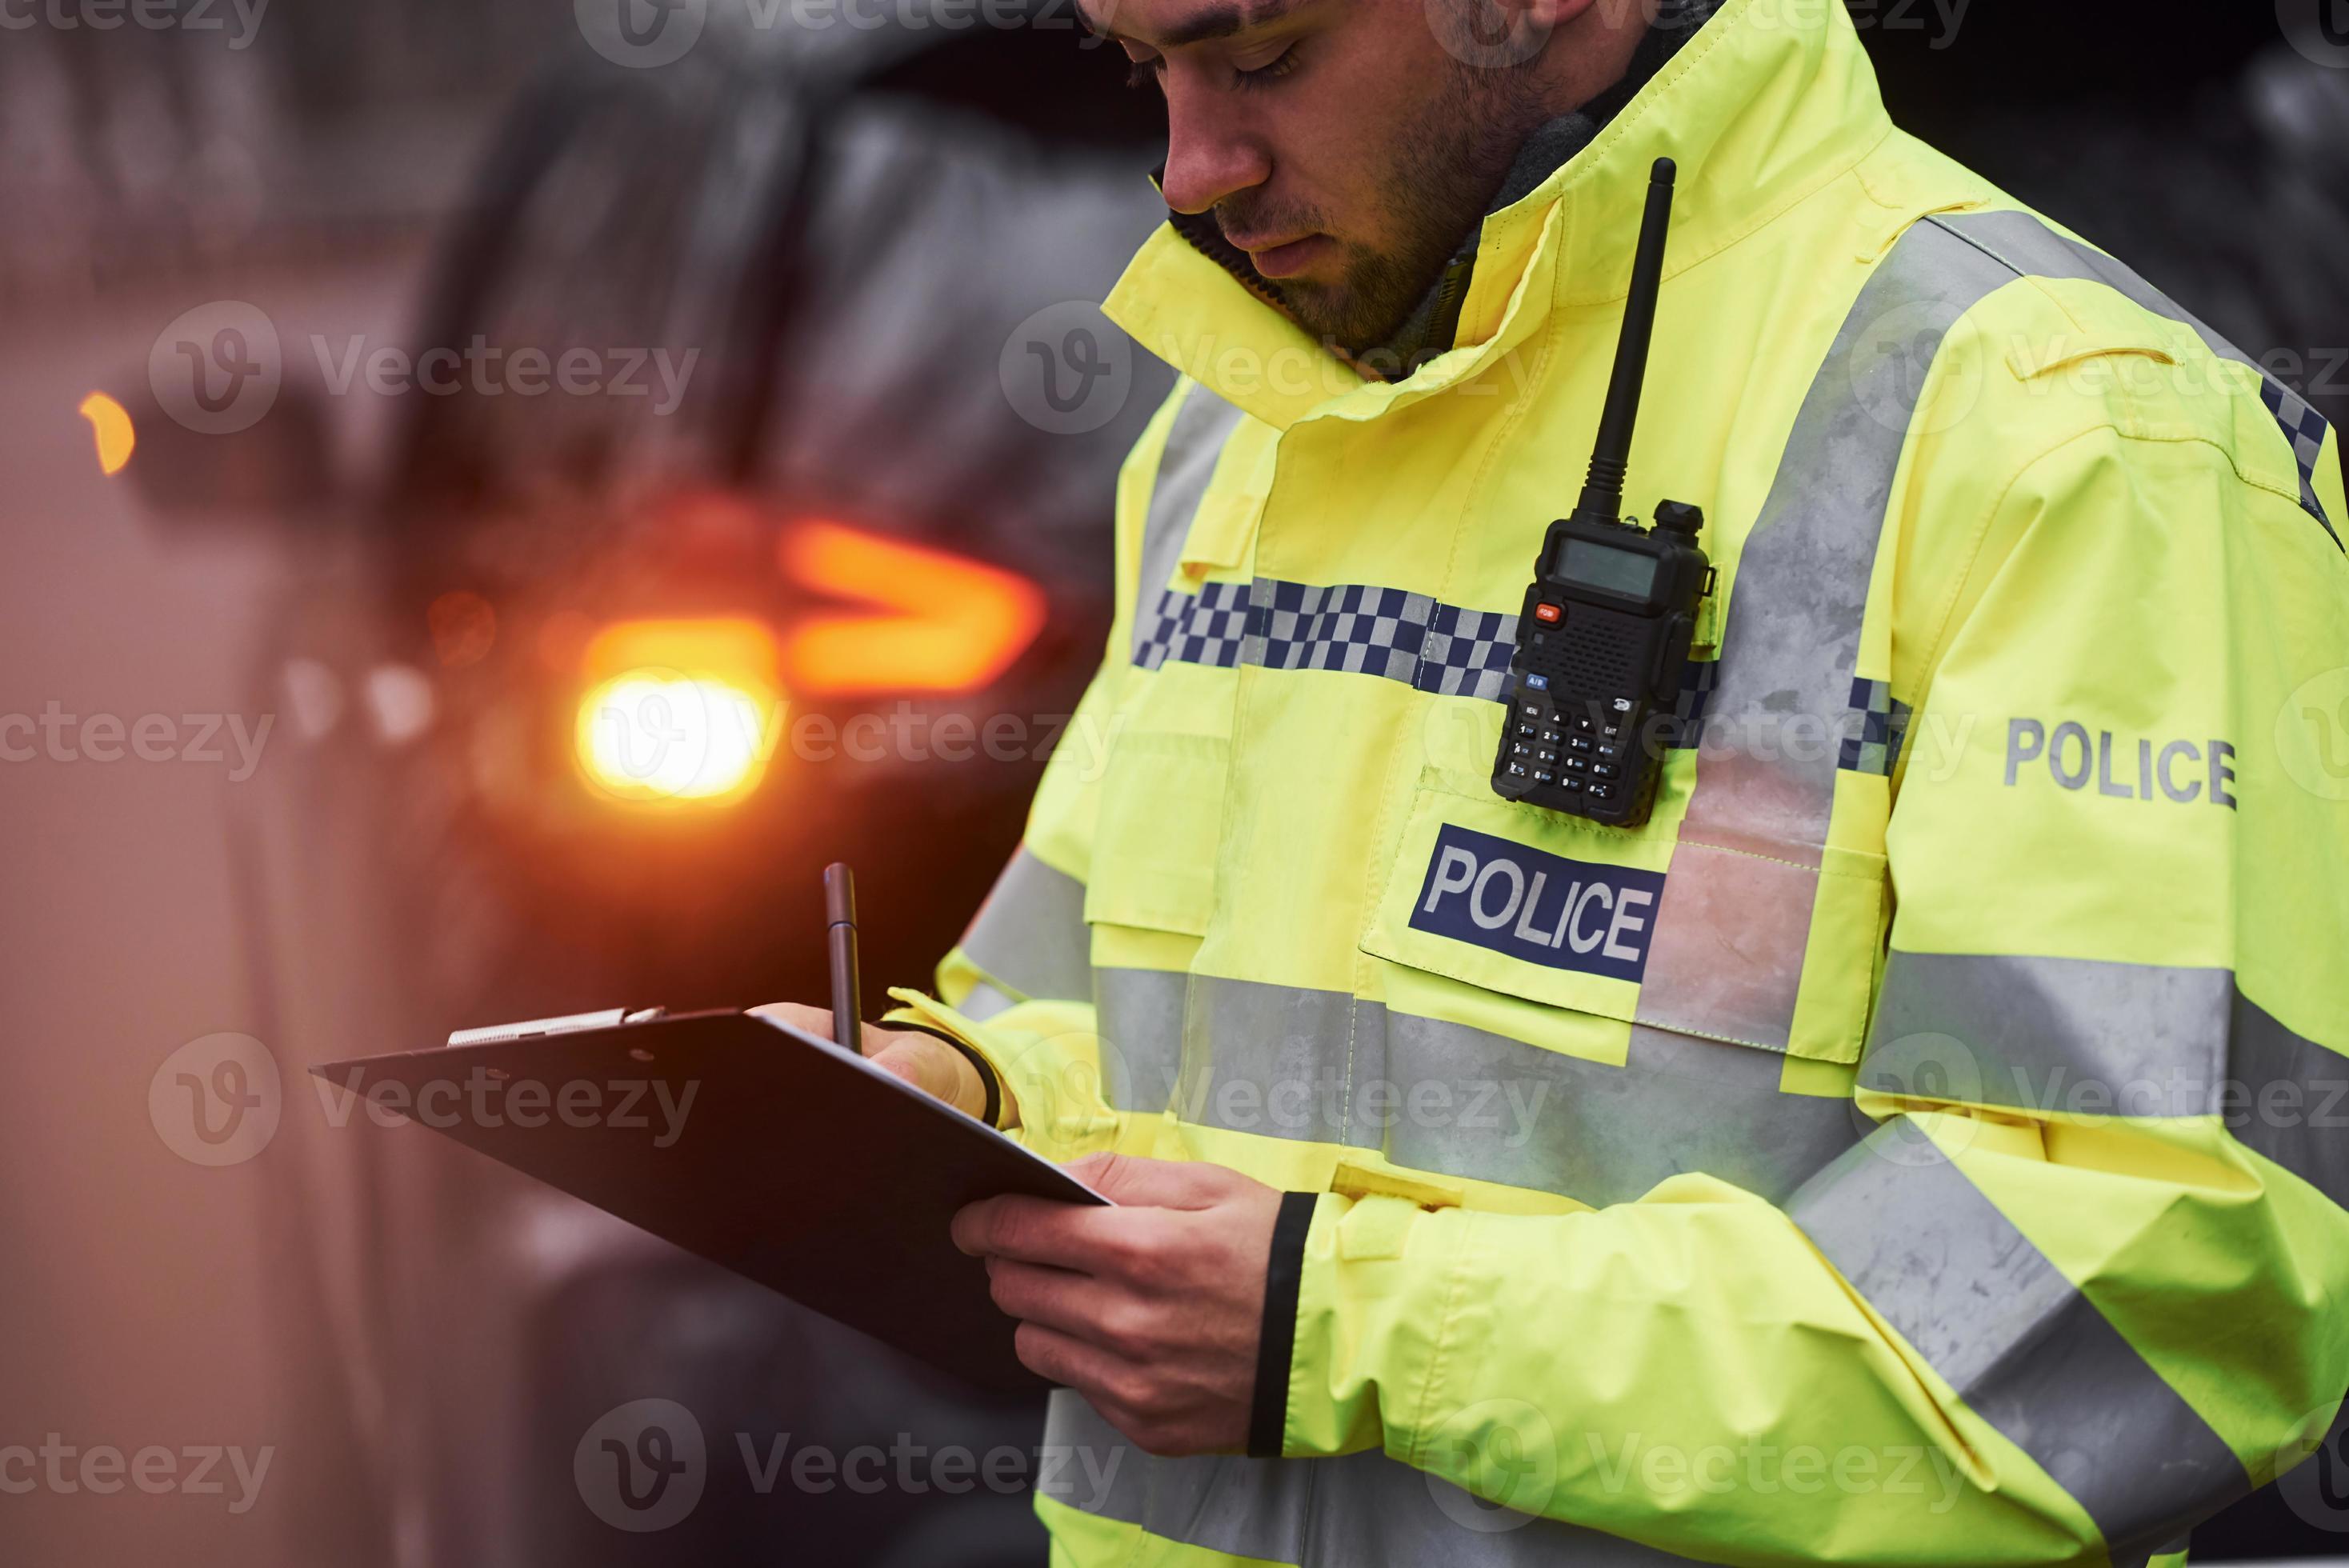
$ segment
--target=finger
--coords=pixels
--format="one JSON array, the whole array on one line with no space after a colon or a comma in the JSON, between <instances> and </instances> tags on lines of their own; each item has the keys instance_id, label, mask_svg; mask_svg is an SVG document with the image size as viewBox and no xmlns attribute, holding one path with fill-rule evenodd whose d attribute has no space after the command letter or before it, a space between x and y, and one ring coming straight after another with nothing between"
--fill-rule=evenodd
<instances>
[{"instance_id":1,"label":"finger","mask_svg":"<svg viewBox=\"0 0 2349 1568\"><path fill-rule=\"evenodd\" d=\"M772 1019L800 1031L828 1040L833 1039L834 1034L832 1016L828 1010L794 1003L775 1003L748 1009L751 1016Z\"/></svg>"},{"instance_id":2,"label":"finger","mask_svg":"<svg viewBox=\"0 0 2349 1568\"><path fill-rule=\"evenodd\" d=\"M829 1009L792 1003L777 1003L760 1006L747 1010L750 1016L771 1019L826 1040L835 1040L833 1015ZM869 1023L860 1025L864 1050L868 1056L876 1055L888 1042L904 1038L904 1032L892 1030Z\"/></svg>"},{"instance_id":3,"label":"finger","mask_svg":"<svg viewBox=\"0 0 2349 1568\"><path fill-rule=\"evenodd\" d=\"M1064 1270L992 1257L988 1264L991 1296L999 1309L1014 1318L1037 1324L1115 1353L1132 1354L1134 1348L1117 1326L1124 1323L1133 1305L1123 1291L1092 1276Z\"/></svg>"},{"instance_id":4,"label":"finger","mask_svg":"<svg viewBox=\"0 0 2349 1568\"><path fill-rule=\"evenodd\" d=\"M1213 1207L1226 1194L1228 1172L1220 1167L1199 1161L1164 1161L1112 1153L1086 1155L1064 1167L1072 1177L1119 1205L1197 1210Z\"/></svg>"},{"instance_id":5,"label":"finger","mask_svg":"<svg viewBox=\"0 0 2349 1568\"><path fill-rule=\"evenodd\" d=\"M966 1253L1053 1266L1097 1275L1121 1274L1143 1244L1136 1233L1147 1212L1069 1203L1021 1196L1004 1196L974 1202L957 1212L949 1231L956 1246Z\"/></svg>"},{"instance_id":6,"label":"finger","mask_svg":"<svg viewBox=\"0 0 2349 1568\"><path fill-rule=\"evenodd\" d=\"M1138 1374L1133 1367L1104 1349L1042 1325L1023 1322L1015 1332L1014 1348L1021 1363L1051 1384L1074 1389L1104 1414L1125 1408Z\"/></svg>"}]
</instances>

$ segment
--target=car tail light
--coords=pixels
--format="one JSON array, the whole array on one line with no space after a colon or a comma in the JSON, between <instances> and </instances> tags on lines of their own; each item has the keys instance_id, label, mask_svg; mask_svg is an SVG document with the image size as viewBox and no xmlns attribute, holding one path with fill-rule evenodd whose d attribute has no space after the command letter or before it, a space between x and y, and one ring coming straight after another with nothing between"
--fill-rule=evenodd
<instances>
[{"instance_id":1,"label":"car tail light","mask_svg":"<svg viewBox=\"0 0 2349 1568\"><path fill-rule=\"evenodd\" d=\"M951 694L978 690L996 680L1030 645L1043 626L1047 607L1043 591L1022 576L956 555L831 522L809 521L784 531L779 547L781 567L796 584L870 607L867 611L815 615L795 624L783 648L783 663L793 690L812 697L887 692Z\"/></svg>"},{"instance_id":2,"label":"car tail light","mask_svg":"<svg viewBox=\"0 0 2349 1568\"><path fill-rule=\"evenodd\" d=\"M775 640L768 628L753 620L632 621L606 627L590 639L582 659L585 683L575 726L575 757L587 785L622 803L657 806L724 805L741 799L757 789L772 753L781 699Z\"/></svg>"}]
</instances>

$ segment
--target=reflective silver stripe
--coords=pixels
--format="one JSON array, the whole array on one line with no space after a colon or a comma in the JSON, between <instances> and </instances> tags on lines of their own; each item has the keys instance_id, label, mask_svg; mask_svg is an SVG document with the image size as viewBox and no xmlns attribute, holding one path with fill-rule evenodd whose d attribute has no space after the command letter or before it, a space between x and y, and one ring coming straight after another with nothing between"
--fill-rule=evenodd
<instances>
[{"instance_id":1,"label":"reflective silver stripe","mask_svg":"<svg viewBox=\"0 0 2349 1568\"><path fill-rule=\"evenodd\" d=\"M1927 221L1964 239L2020 275L2104 283L2145 310L2191 328L2216 356L2256 369L2267 386L2271 416L2296 428L2313 409L2263 366L2116 259L2058 232L2035 215L2023 211L1983 213L1938 215ZM2295 450L2303 505L2339 545L2342 540L2313 490L2312 469L2314 454ZM2299 432L2286 429L2288 440Z\"/></svg>"},{"instance_id":2,"label":"reflective silver stripe","mask_svg":"<svg viewBox=\"0 0 2349 1568\"><path fill-rule=\"evenodd\" d=\"M1060 1465L1059 1480L1040 1471L1038 1491L1074 1509L1139 1526L1155 1535L1216 1552L1279 1563L1300 1563L1309 1495L1315 1480L1316 1462L1216 1456L1168 1459L1152 1457L1128 1442L1079 1395L1057 1388L1050 1397L1043 1444L1044 1466Z\"/></svg>"},{"instance_id":3,"label":"reflective silver stripe","mask_svg":"<svg viewBox=\"0 0 2349 1568\"><path fill-rule=\"evenodd\" d=\"M1083 1001L1092 996L1089 931L1083 917L1085 884L1045 863L1024 847L1015 852L961 940L963 953L1002 989L1022 998Z\"/></svg>"},{"instance_id":4,"label":"reflective silver stripe","mask_svg":"<svg viewBox=\"0 0 2349 1568\"><path fill-rule=\"evenodd\" d=\"M1093 973L1097 1035L1101 1041L1104 1095L1112 1108L1155 1114L1173 1104L1181 1058L1185 992L1190 977L1185 973L1104 967Z\"/></svg>"},{"instance_id":5,"label":"reflective silver stripe","mask_svg":"<svg viewBox=\"0 0 2349 1568\"><path fill-rule=\"evenodd\" d=\"M1311 1502L1310 1557L1312 1568L1355 1568L1367 1563L1398 1563L1418 1568L1651 1568L1701 1562L1603 1532L1489 1504L1452 1482L1371 1451L1336 1460L1304 1461L1319 1468Z\"/></svg>"},{"instance_id":6,"label":"reflective silver stripe","mask_svg":"<svg viewBox=\"0 0 2349 1568\"><path fill-rule=\"evenodd\" d=\"M1862 288L1798 411L1772 489L1740 553L1731 584L1716 685L1709 700L1694 789L1660 903L1638 1015L1640 1023L1784 1050L1788 1046L1844 736L1856 721L1851 696L1876 550L1924 377L1917 373L1963 314L2013 278L2009 269L1954 235L1920 224L1903 236Z\"/></svg>"},{"instance_id":7,"label":"reflective silver stripe","mask_svg":"<svg viewBox=\"0 0 2349 1568\"><path fill-rule=\"evenodd\" d=\"M2094 1519L2119 1557L2146 1553L2251 1488L2250 1478L2227 1445L2104 1315L1954 1164L1902 1121L1888 1123L1808 1182L1787 1204L1788 1213L1840 1273L1982 1418L2038 1462Z\"/></svg>"},{"instance_id":8,"label":"reflective silver stripe","mask_svg":"<svg viewBox=\"0 0 2349 1568\"><path fill-rule=\"evenodd\" d=\"M990 985L983 982L976 985L962 999L957 1010L971 1021L984 1023L1017 1005L1013 998Z\"/></svg>"},{"instance_id":9,"label":"reflective silver stripe","mask_svg":"<svg viewBox=\"0 0 2349 1568\"><path fill-rule=\"evenodd\" d=\"M1181 1119L1203 1126L1322 1142L1361 1144L1348 1108L1350 1068L1357 1060L1380 1061L1380 1008L1348 993L1288 987L1195 975L1185 1016L1181 1074L1174 1108ZM1369 1039L1356 1038L1358 1014L1372 1028Z\"/></svg>"},{"instance_id":10,"label":"reflective silver stripe","mask_svg":"<svg viewBox=\"0 0 2349 1568\"><path fill-rule=\"evenodd\" d=\"M1334 1459L1256 1460L1235 1457L1154 1458L1129 1443L1081 1398L1063 1388L1050 1396L1038 1491L1072 1509L1138 1526L1156 1536L1210 1551L1311 1568L1356 1568L1364 1563L1392 1563L1428 1568L1456 1564L1485 1568L1654 1568L1693 1561L1580 1527L1494 1508L1447 1481L1372 1451Z\"/></svg>"},{"instance_id":11,"label":"reflective silver stripe","mask_svg":"<svg viewBox=\"0 0 2349 1568\"><path fill-rule=\"evenodd\" d=\"M1130 1523L1141 1523L1147 1514L1149 1457L1126 1440L1079 1395L1068 1388L1054 1388L1049 1396L1042 1446L1046 1456L1038 1471L1037 1492L1080 1511Z\"/></svg>"},{"instance_id":12,"label":"reflective silver stripe","mask_svg":"<svg viewBox=\"0 0 2349 1568\"><path fill-rule=\"evenodd\" d=\"M1671 1175L1699 1171L1778 1202L1857 1140L1868 1125L1845 1099L1787 1094L1777 1088L1784 1062L1775 1054L1635 1026L1624 1067L1594 1062L1473 1027L1401 1013L1347 995L1202 976L1194 978L1176 1109L1185 1120L1227 1130L1374 1149L1406 1168L1555 1192L1597 1207L1637 1198Z\"/></svg>"},{"instance_id":13,"label":"reflective silver stripe","mask_svg":"<svg viewBox=\"0 0 2349 1568\"><path fill-rule=\"evenodd\" d=\"M2349 1057L2300 1036L2238 992L2230 1013L2230 1070L2247 1090L2243 1104L2229 1109L2225 1122L2240 1142L2302 1178L2344 1208L2349 1208ZM2262 1103L2267 1086L2296 1085L2298 1099Z\"/></svg>"},{"instance_id":14,"label":"reflective silver stripe","mask_svg":"<svg viewBox=\"0 0 2349 1568\"><path fill-rule=\"evenodd\" d=\"M2007 955L1923 954L1895 950L1890 955L1857 1087L1890 1094L2018 1109L2111 1116L2220 1116L2240 1141L2349 1207L2349 1057L2300 1036L2240 994L2231 971Z\"/></svg>"},{"instance_id":15,"label":"reflective silver stripe","mask_svg":"<svg viewBox=\"0 0 2349 1568\"><path fill-rule=\"evenodd\" d=\"M1848 1099L1790 1094L1778 1088L1783 1061L1772 1054L1635 1026L1623 1068L1594 1063L1450 1023L1391 1014L1389 1074L1400 1083L1500 1085L1497 1132L1449 1121L1428 1125L1404 1112L1387 1137L1386 1157L1407 1167L1558 1192L1596 1207L1634 1200L1672 1175L1701 1171L1775 1202L1781 1200L1861 1137L1864 1127Z\"/></svg>"},{"instance_id":16,"label":"reflective silver stripe","mask_svg":"<svg viewBox=\"0 0 2349 1568\"><path fill-rule=\"evenodd\" d=\"M1190 384L1171 427L1151 495L1138 562L1139 574L1132 613L1133 659L1143 663L1145 643L1155 628L1154 606L1178 568L1191 522L1207 490L1223 448L1243 418L1241 411L1198 384Z\"/></svg>"},{"instance_id":17,"label":"reflective silver stripe","mask_svg":"<svg viewBox=\"0 0 2349 1568\"><path fill-rule=\"evenodd\" d=\"M2230 972L2041 957L1932 954L1895 951L1889 955L1858 1085L1888 1093L2017 1109L2184 1116L2215 1114L2227 1065L2227 1018L2235 986Z\"/></svg>"}]
</instances>

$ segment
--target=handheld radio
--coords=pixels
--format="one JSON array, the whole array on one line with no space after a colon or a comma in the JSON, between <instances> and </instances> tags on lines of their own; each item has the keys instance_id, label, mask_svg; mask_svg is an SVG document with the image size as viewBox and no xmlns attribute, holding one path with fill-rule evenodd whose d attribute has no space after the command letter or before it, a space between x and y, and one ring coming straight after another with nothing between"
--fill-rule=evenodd
<instances>
[{"instance_id":1,"label":"handheld radio","mask_svg":"<svg viewBox=\"0 0 2349 1568\"><path fill-rule=\"evenodd\" d=\"M1520 614L1513 666L1514 686L1492 781L1502 797L1618 827L1637 827L1650 817L1701 602L1713 590L1713 571L1697 541L1704 519L1696 505L1660 502L1652 531L1620 515L1629 454L1650 350L1676 170L1671 159L1659 159L1653 167L1616 360L1586 484L1571 516L1550 523Z\"/></svg>"}]
</instances>

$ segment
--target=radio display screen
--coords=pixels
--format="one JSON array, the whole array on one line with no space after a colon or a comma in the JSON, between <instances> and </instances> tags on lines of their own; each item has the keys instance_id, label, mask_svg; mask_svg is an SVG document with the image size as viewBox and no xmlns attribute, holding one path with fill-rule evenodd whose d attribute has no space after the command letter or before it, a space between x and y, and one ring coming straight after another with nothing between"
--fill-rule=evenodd
<instances>
[{"instance_id":1,"label":"radio display screen","mask_svg":"<svg viewBox=\"0 0 2349 1568\"><path fill-rule=\"evenodd\" d=\"M1582 539L1569 538L1563 542L1557 575L1571 583L1644 600L1652 593L1661 562L1657 557L1640 552L1603 544Z\"/></svg>"}]
</instances>

